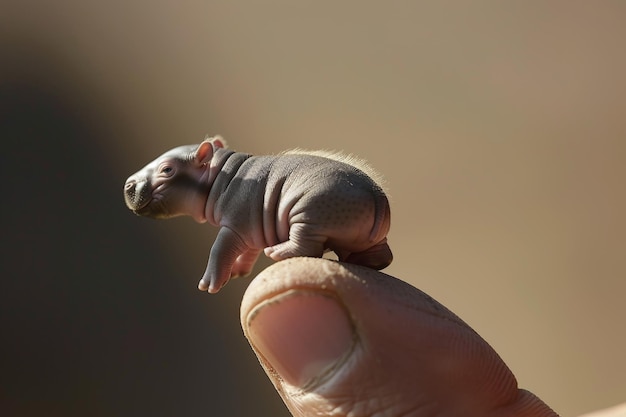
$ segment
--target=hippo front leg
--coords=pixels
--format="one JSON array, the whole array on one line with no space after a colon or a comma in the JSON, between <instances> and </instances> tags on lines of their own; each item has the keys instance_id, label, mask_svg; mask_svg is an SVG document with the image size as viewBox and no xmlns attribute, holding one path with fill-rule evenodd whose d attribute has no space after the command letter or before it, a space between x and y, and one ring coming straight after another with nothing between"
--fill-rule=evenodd
<instances>
[{"instance_id":1,"label":"hippo front leg","mask_svg":"<svg viewBox=\"0 0 626 417\"><path fill-rule=\"evenodd\" d=\"M231 229L223 226L219 231L215 241L211 249L207 267L203 276L198 285L198 289L202 291L208 291L210 293L216 293L227 283L231 276L231 272L236 261L239 256L249 251L249 249L238 234Z\"/></svg>"},{"instance_id":2,"label":"hippo front leg","mask_svg":"<svg viewBox=\"0 0 626 417\"><path fill-rule=\"evenodd\" d=\"M260 254L261 249L248 249L247 251L238 256L232 268L231 273L231 278L242 277L246 276L250 274Z\"/></svg>"}]
</instances>

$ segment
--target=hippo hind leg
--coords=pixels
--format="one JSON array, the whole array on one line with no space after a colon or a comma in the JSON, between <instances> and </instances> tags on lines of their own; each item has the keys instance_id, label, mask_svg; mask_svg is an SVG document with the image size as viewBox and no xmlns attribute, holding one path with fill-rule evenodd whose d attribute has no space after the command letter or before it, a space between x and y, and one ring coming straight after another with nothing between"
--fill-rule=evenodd
<instances>
[{"instance_id":1,"label":"hippo hind leg","mask_svg":"<svg viewBox=\"0 0 626 417\"><path fill-rule=\"evenodd\" d=\"M315 228L311 225L298 223L291 225L289 236L289 240L277 244L273 246L267 247L264 250L265 255L276 261L294 257L304 256L311 257L322 257L324 250L324 245L327 237L319 235L314 232Z\"/></svg>"},{"instance_id":2,"label":"hippo hind leg","mask_svg":"<svg viewBox=\"0 0 626 417\"><path fill-rule=\"evenodd\" d=\"M385 269L393 260L393 256L390 248L385 239L385 240L363 251L348 254L345 256L340 256L338 260L350 263L365 266L377 270Z\"/></svg>"}]
</instances>

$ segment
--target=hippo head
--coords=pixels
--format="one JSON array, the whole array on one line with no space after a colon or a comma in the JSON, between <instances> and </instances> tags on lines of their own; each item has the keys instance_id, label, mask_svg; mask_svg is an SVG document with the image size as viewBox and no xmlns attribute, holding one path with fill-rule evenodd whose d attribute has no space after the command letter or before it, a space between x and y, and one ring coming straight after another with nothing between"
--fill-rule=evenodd
<instances>
[{"instance_id":1,"label":"hippo head","mask_svg":"<svg viewBox=\"0 0 626 417\"><path fill-rule=\"evenodd\" d=\"M216 149L225 147L224 141L218 137L204 140L200 145L186 145L175 148L165 153L128 178L124 187L124 196L127 207L138 215L153 218L162 219L185 215L189 215L199 222L206 222L205 207L210 186L208 179L210 162Z\"/></svg>"}]
</instances>

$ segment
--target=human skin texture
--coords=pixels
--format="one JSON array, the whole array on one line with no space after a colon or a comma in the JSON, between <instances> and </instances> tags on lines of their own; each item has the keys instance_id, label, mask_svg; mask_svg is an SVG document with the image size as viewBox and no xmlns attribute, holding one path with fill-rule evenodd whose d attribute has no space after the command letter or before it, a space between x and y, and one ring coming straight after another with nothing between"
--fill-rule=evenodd
<instances>
[{"instance_id":1,"label":"human skin texture","mask_svg":"<svg viewBox=\"0 0 626 417\"><path fill-rule=\"evenodd\" d=\"M126 205L138 215L160 219L188 215L200 223L208 222L220 229L211 249L207 266L198 288L215 294L232 277L249 275L261 251L276 261L298 256L321 257L328 250L335 252L339 260L379 270L389 265L393 257L386 238L390 225L390 210L388 200L373 171L364 163L354 158L334 153L295 150L277 155L255 156L226 149L223 138L215 137L198 144L178 147L165 153L128 178L124 187Z\"/></svg>"},{"instance_id":2,"label":"human skin texture","mask_svg":"<svg viewBox=\"0 0 626 417\"><path fill-rule=\"evenodd\" d=\"M264 369L292 414L298 417L308 416L447 417L513 417L553 417L558 415L531 392L519 388L513 373L488 343L458 317L426 294L400 280L369 268L322 259L306 258L293 258L272 265L256 277L248 287L241 304L241 321L244 332Z\"/></svg>"}]
</instances>

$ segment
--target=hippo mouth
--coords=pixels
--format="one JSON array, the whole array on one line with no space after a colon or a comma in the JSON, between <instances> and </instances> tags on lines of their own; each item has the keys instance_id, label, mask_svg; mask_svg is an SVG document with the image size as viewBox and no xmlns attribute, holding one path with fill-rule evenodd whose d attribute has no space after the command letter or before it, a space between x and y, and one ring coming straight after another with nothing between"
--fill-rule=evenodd
<instances>
[{"instance_id":1,"label":"hippo mouth","mask_svg":"<svg viewBox=\"0 0 626 417\"><path fill-rule=\"evenodd\" d=\"M142 203L141 206L131 210L136 214L140 216L157 219L166 219L174 216L170 213L164 200L157 198L151 198Z\"/></svg>"},{"instance_id":2,"label":"hippo mouth","mask_svg":"<svg viewBox=\"0 0 626 417\"><path fill-rule=\"evenodd\" d=\"M150 206L151 199L147 201L141 203L143 204L130 209L136 214L139 215L144 216L150 212L151 211Z\"/></svg>"},{"instance_id":3,"label":"hippo mouth","mask_svg":"<svg viewBox=\"0 0 626 417\"><path fill-rule=\"evenodd\" d=\"M137 194L133 192L125 192L125 201L128 208L134 212L138 214L142 211L149 205L153 198L146 198L140 194Z\"/></svg>"}]
</instances>

